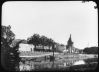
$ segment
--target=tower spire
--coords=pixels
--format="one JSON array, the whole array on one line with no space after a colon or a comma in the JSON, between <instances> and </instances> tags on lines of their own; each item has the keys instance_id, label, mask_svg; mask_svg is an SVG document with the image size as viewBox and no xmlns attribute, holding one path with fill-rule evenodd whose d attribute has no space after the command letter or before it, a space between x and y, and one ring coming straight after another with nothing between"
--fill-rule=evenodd
<instances>
[{"instance_id":1,"label":"tower spire","mask_svg":"<svg viewBox=\"0 0 99 72\"><path fill-rule=\"evenodd\" d=\"M71 41L71 35L70 33L70 38L69 38Z\"/></svg>"},{"instance_id":2,"label":"tower spire","mask_svg":"<svg viewBox=\"0 0 99 72\"><path fill-rule=\"evenodd\" d=\"M71 45L73 44L71 37L71 33L68 41L68 44Z\"/></svg>"},{"instance_id":3,"label":"tower spire","mask_svg":"<svg viewBox=\"0 0 99 72\"><path fill-rule=\"evenodd\" d=\"M71 35L70 33L69 43L70 42L72 42Z\"/></svg>"}]
</instances>

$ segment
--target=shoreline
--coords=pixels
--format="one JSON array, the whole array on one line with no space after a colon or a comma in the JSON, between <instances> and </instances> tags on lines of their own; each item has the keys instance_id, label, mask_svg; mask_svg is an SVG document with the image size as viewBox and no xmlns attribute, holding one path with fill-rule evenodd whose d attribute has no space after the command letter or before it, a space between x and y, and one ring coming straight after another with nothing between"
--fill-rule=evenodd
<instances>
[{"instance_id":1,"label":"shoreline","mask_svg":"<svg viewBox=\"0 0 99 72\"><path fill-rule=\"evenodd\" d=\"M70 53L72 54L64 53L53 53L55 54L55 58L98 58L98 54L76 54ZM24 53L20 53L20 57L32 58L30 57L37 58L46 56L50 56L54 54L50 52L49 53L45 52L43 52L39 53L41 52L22 52Z\"/></svg>"}]
</instances>

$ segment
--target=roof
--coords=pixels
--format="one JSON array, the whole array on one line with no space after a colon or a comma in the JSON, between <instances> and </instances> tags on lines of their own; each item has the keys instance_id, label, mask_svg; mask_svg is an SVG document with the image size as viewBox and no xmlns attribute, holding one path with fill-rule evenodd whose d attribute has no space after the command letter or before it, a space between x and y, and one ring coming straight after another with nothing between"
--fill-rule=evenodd
<instances>
[{"instance_id":1,"label":"roof","mask_svg":"<svg viewBox=\"0 0 99 72\"><path fill-rule=\"evenodd\" d=\"M13 43L9 46L14 47L15 47L17 43L21 41L21 39L15 39L11 42Z\"/></svg>"},{"instance_id":2,"label":"roof","mask_svg":"<svg viewBox=\"0 0 99 72\"><path fill-rule=\"evenodd\" d=\"M22 40L21 44L22 43L27 44L27 40Z\"/></svg>"}]
</instances>

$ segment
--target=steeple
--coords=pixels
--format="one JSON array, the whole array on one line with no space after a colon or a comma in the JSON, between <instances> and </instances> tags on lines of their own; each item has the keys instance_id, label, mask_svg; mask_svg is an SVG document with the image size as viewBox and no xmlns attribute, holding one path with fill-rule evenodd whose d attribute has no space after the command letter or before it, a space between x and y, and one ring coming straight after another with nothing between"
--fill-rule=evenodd
<instances>
[{"instance_id":1,"label":"steeple","mask_svg":"<svg viewBox=\"0 0 99 72\"><path fill-rule=\"evenodd\" d=\"M66 49L68 54L69 53L78 53L78 49L77 51L76 49L73 45L72 38L71 37L71 33L69 39L67 42Z\"/></svg>"},{"instance_id":2,"label":"steeple","mask_svg":"<svg viewBox=\"0 0 99 72\"><path fill-rule=\"evenodd\" d=\"M73 43L71 37L71 33L68 41L71 45Z\"/></svg>"},{"instance_id":3,"label":"steeple","mask_svg":"<svg viewBox=\"0 0 99 72\"><path fill-rule=\"evenodd\" d=\"M72 42L71 37L71 33L70 35L69 42Z\"/></svg>"},{"instance_id":4,"label":"steeple","mask_svg":"<svg viewBox=\"0 0 99 72\"><path fill-rule=\"evenodd\" d=\"M73 44L71 37L71 33L68 41L68 45L67 43L68 46L72 46Z\"/></svg>"}]
</instances>

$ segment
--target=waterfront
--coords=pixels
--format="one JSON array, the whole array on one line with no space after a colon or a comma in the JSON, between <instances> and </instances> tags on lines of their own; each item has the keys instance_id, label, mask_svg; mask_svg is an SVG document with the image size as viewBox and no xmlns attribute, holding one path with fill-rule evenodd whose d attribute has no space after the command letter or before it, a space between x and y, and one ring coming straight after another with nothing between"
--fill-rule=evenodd
<instances>
[{"instance_id":1,"label":"waterfront","mask_svg":"<svg viewBox=\"0 0 99 72\"><path fill-rule=\"evenodd\" d=\"M79 70L83 71L88 70L93 70L97 68L98 62L98 58L76 58L78 57L74 58L76 57L70 58L72 57L66 58L68 57L60 58L58 59L57 57L54 61L50 61L50 59L46 59L42 57L43 58L35 58L37 59L31 58L21 58L21 61L20 61L18 66L17 67L16 66L17 70L22 71L35 71L48 70L48 71L51 70L61 70L65 71L63 70L67 71L74 70L72 71Z\"/></svg>"}]
</instances>

